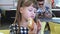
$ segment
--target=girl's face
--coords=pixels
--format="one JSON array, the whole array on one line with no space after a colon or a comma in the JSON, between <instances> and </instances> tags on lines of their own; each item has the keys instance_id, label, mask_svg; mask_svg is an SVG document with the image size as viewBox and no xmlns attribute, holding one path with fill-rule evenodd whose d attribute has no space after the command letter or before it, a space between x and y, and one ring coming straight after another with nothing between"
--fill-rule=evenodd
<instances>
[{"instance_id":1,"label":"girl's face","mask_svg":"<svg viewBox=\"0 0 60 34\"><path fill-rule=\"evenodd\" d=\"M34 19L36 14L35 11L36 13L36 8L33 7L33 4L31 4L31 5L27 7L23 7L22 10L21 15L22 13L22 17L26 19L31 18L33 18Z\"/></svg>"}]
</instances>

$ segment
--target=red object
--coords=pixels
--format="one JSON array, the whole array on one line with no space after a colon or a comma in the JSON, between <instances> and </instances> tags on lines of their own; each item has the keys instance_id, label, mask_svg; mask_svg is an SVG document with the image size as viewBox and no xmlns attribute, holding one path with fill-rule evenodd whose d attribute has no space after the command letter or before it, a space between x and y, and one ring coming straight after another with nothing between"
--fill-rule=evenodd
<instances>
[{"instance_id":1,"label":"red object","mask_svg":"<svg viewBox=\"0 0 60 34\"><path fill-rule=\"evenodd\" d=\"M54 0L51 0L52 4L52 7L54 7Z\"/></svg>"}]
</instances>

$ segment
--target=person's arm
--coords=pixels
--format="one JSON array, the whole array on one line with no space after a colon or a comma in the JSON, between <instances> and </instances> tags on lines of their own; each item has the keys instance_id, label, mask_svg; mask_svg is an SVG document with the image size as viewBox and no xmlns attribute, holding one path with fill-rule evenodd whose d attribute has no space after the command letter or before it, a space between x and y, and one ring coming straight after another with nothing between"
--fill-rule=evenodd
<instances>
[{"instance_id":1,"label":"person's arm","mask_svg":"<svg viewBox=\"0 0 60 34\"><path fill-rule=\"evenodd\" d=\"M51 12L49 7L46 7L46 11L44 12L44 16L47 18L51 18L52 16L52 12Z\"/></svg>"},{"instance_id":2,"label":"person's arm","mask_svg":"<svg viewBox=\"0 0 60 34\"><path fill-rule=\"evenodd\" d=\"M47 18L52 18L52 13L48 12L43 15Z\"/></svg>"}]
</instances>

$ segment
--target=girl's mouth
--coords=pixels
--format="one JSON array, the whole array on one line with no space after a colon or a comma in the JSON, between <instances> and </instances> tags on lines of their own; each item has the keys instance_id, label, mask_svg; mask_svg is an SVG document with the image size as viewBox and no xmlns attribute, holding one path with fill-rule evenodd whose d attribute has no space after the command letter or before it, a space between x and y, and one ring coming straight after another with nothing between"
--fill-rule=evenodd
<instances>
[{"instance_id":1,"label":"girl's mouth","mask_svg":"<svg viewBox=\"0 0 60 34\"><path fill-rule=\"evenodd\" d=\"M34 18L34 16L31 16L31 18Z\"/></svg>"}]
</instances>

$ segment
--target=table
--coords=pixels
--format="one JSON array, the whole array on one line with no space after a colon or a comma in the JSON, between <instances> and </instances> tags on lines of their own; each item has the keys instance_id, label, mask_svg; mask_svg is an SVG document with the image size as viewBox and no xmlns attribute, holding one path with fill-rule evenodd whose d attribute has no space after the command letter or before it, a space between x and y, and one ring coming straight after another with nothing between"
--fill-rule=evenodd
<instances>
[{"instance_id":1,"label":"table","mask_svg":"<svg viewBox=\"0 0 60 34\"><path fill-rule=\"evenodd\" d=\"M55 17L48 19L49 18L45 19L47 18L41 19L39 20L43 21L48 22L60 23L60 18L56 17Z\"/></svg>"},{"instance_id":2,"label":"table","mask_svg":"<svg viewBox=\"0 0 60 34\"><path fill-rule=\"evenodd\" d=\"M60 18L56 17L55 17L48 19L49 18L40 19L42 22L43 24L43 22L47 23L43 25L42 23L42 27L41 29L42 29L41 31L43 34L45 27L48 27L48 31L50 31L50 30L52 26L53 25L48 24L51 23L49 22L56 23L60 24ZM57 30L57 29L56 28L56 30ZM60 30L59 29L59 31L60 31Z\"/></svg>"}]
</instances>

